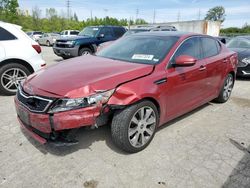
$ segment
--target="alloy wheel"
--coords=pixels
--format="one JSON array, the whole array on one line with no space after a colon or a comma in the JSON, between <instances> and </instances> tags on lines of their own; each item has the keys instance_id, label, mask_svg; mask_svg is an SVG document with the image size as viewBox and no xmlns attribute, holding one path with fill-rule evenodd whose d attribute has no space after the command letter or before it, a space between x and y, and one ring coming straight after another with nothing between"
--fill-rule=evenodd
<instances>
[{"instance_id":1,"label":"alloy wheel","mask_svg":"<svg viewBox=\"0 0 250 188\"><path fill-rule=\"evenodd\" d=\"M91 53L88 51L83 51L81 55L84 56L85 55L89 55Z\"/></svg>"},{"instance_id":2,"label":"alloy wheel","mask_svg":"<svg viewBox=\"0 0 250 188\"><path fill-rule=\"evenodd\" d=\"M27 76L27 75L24 71L19 68L13 68L6 70L1 76L1 84L3 87L5 89L10 92L14 92L17 91L17 88L20 81L24 80Z\"/></svg>"},{"instance_id":3,"label":"alloy wheel","mask_svg":"<svg viewBox=\"0 0 250 188\"><path fill-rule=\"evenodd\" d=\"M227 78L227 79L224 86L223 96L224 100L228 100L229 96L230 97L233 87L234 82L233 81L233 76L231 75L230 74Z\"/></svg>"},{"instance_id":4,"label":"alloy wheel","mask_svg":"<svg viewBox=\"0 0 250 188\"><path fill-rule=\"evenodd\" d=\"M153 135L156 127L156 115L154 111L151 107L147 106L145 106L136 111L131 120L129 125L128 132L129 141L131 145L137 148L142 147L148 142Z\"/></svg>"}]
</instances>

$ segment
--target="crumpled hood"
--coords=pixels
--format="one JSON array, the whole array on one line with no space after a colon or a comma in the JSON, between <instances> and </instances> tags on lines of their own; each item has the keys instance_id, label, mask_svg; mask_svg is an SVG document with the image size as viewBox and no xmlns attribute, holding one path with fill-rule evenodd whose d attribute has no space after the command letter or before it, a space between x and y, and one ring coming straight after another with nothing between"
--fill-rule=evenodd
<instances>
[{"instance_id":1,"label":"crumpled hood","mask_svg":"<svg viewBox=\"0 0 250 188\"><path fill-rule=\"evenodd\" d=\"M135 63L125 62L89 55L75 58L65 61L41 70L29 76L23 85L24 91L30 94L51 97L71 97L69 98L85 97L94 94L98 90L108 90L113 89L120 84L149 74L153 71L153 65L148 65Z\"/></svg>"}]
</instances>

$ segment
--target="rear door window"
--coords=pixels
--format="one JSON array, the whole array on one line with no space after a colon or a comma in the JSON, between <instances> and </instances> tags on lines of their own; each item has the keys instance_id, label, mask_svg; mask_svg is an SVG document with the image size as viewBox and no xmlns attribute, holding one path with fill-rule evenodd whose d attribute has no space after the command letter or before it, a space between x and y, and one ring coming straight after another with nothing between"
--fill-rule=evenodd
<instances>
[{"instance_id":1,"label":"rear door window","mask_svg":"<svg viewBox=\"0 0 250 188\"><path fill-rule=\"evenodd\" d=\"M207 58L218 55L219 51L218 46L218 42L214 39L206 37L202 37L201 40L202 47L203 51L204 58Z\"/></svg>"},{"instance_id":2,"label":"rear door window","mask_svg":"<svg viewBox=\"0 0 250 188\"><path fill-rule=\"evenodd\" d=\"M113 36L112 33L112 29L108 27L106 27L102 28L102 30L100 32L100 34L104 34L104 37L112 37Z\"/></svg>"},{"instance_id":3,"label":"rear door window","mask_svg":"<svg viewBox=\"0 0 250 188\"><path fill-rule=\"evenodd\" d=\"M17 39L15 36L6 30L4 28L0 27L0 41L13 40Z\"/></svg>"},{"instance_id":4,"label":"rear door window","mask_svg":"<svg viewBox=\"0 0 250 188\"><path fill-rule=\"evenodd\" d=\"M115 37L119 38L125 33L125 29L121 28L114 28L114 33Z\"/></svg>"}]
</instances>

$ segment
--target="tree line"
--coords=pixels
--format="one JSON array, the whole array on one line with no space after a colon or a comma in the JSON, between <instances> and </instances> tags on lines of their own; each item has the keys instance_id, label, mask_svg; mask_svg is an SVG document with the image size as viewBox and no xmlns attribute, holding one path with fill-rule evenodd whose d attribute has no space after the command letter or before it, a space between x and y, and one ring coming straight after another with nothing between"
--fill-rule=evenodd
<instances>
[{"instance_id":1,"label":"tree line","mask_svg":"<svg viewBox=\"0 0 250 188\"><path fill-rule=\"evenodd\" d=\"M125 26L137 24L148 24L145 20L141 19L137 19L136 21L125 19L118 19L110 17L100 18L95 17L80 21L76 13L75 13L68 18L65 17L66 13L62 11L59 13L56 9L52 8L46 9L45 14L45 18L42 14L42 10L37 7L33 8L30 13L19 8L18 0L0 0L0 20L3 21L21 25L24 31L29 31L36 30L34 31L53 32L58 32L69 29L76 30L82 30L85 26L100 25L116 25ZM216 6L208 10L208 11L204 19L207 20L220 21L222 24L224 21L226 16L224 7L220 6ZM233 27L221 29L221 33L225 35L246 33L250 33L250 25L246 24L241 28Z\"/></svg>"},{"instance_id":2,"label":"tree line","mask_svg":"<svg viewBox=\"0 0 250 188\"><path fill-rule=\"evenodd\" d=\"M26 11L19 9L18 0L0 0L0 20L3 21L16 24L22 26L24 31L33 31L54 32L58 32L69 29L76 30L82 30L85 26L100 25L113 25L126 26L136 24L146 24L147 22L142 19L137 19L136 21L125 19L119 19L110 17L100 18L95 17L80 21L76 13L75 13L68 18L65 17L66 13L62 11L60 13L54 8L46 9L45 17L42 16L42 10L37 7L32 8L31 15Z\"/></svg>"}]
</instances>

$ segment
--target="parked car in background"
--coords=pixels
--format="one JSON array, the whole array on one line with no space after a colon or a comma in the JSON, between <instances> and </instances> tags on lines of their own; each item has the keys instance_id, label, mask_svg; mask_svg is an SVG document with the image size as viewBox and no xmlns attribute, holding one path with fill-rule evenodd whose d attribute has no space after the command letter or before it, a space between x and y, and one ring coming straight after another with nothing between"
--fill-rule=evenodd
<instances>
[{"instance_id":1,"label":"parked car in background","mask_svg":"<svg viewBox=\"0 0 250 188\"><path fill-rule=\"evenodd\" d=\"M202 105L214 99L224 104L229 98L234 85L237 63L237 54L225 47L222 43L210 36L195 34L175 32L145 32L123 37L94 56L90 55L71 59L33 74L19 88L15 101L19 121L22 127L35 139L43 144L47 142L57 145L69 145L78 143L72 137L74 131L81 127L87 126L98 127L111 122L111 135L114 142L118 147L128 152L137 152L143 150L151 141L158 127L169 121ZM83 32L93 36L98 36L94 31L98 32L101 28L91 27Z\"/></svg>"},{"instance_id":2,"label":"parked car in background","mask_svg":"<svg viewBox=\"0 0 250 188\"><path fill-rule=\"evenodd\" d=\"M42 45L53 46L56 40L60 38L61 36L59 34L51 33L45 33L41 36L43 37L41 37L37 40L40 45Z\"/></svg>"},{"instance_id":3,"label":"parked car in background","mask_svg":"<svg viewBox=\"0 0 250 188\"><path fill-rule=\"evenodd\" d=\"M104 42L115 40L122 36L126 31L124 27L118 26L90 26L92 27L87 27L82 31L80 32L78 36L74 37L69 37L63 38L56 40L55 44L53 47L54 53L59 56L65 59L78 56L92 54L96 52L96 49L98 45Z\"/></svg>"},{"instance_id":4,"label":"parked car in background","mask_svg":"<svg viewBox=\"0 0 250 188\"><path fill-rule=\"evenodd\" d=\"M234 51L238 53L238 65L237 76L246 77L250 77L250 36L238 36L232 39L227 43L227 47Z\"/></svg>"},{"instance_id":5,"label":"parked car in background","mask_svg":"<svg viewBox=\"0 0 250 188\"><path fill-rule=\"evenodd\" d=\"M143 32L161 31L177 31L177 29L173 26L151 26L149 25L148 27L142 26L144 27L139 27L131 29L130 29L123 35L125 36L136 33Z\"/></svg>"},{"instance_id":6,"label":"parked car in background","mask_svg":"<svg viewBox=\"0 0 250 188\"><path fill-rule=\"evenodd\" d=\"M219 37L214 37L217 39L221 41L222 43L226 44L232 39L230 37L224 36L217 36Z\"/></svg>"},{"instance_id":7,"label":"parked car in background","mask_svg":"<svg viewBox=\"0 0 250 188\"><path fill-rule=\"evenodd\" d=\"M60 33L61 37L65 37L76 36L80 33L78 30L65 30Z\"/></svg>"},{"instance_id":8,"label":"parked car in background","mask_svg":"<svg viewBox=\"0 0 250 188\"><path fill-rule=\"evenodd\" d=\"M136 28L130 29L127 31L126 32L123 36L123 37L128 36L132 34L144 32L161 31L177 31L177 29L173 26L151 26L149 25L148 27L142 26L144 27L140 27L140 26ZM97 50L97 52L106 47L112 44L115 41L108 41L103 43L98 46L96 52Z\"/></svg>"},{"instance_id":9,"label":"parked car in background","mask_svg":"<svg viewBox=\"0 0 250 188\"><path fill-rule=\"evenodd\" d=\"M46 65L40 54L41 53L41 49L38 43L33 40L22 31L20 26L3 22L0 22L0 94L11 95L16 93L19 82L25 79L29 75L34 72L40 69Z\"/></svg>"},{"instance_id":10,"label":"parked car in background","mask_svg":"<svg viewBox=\"0 0 250 188\"><path fill-rule=\"evenodd\" d=\"M27 35L31 38L36 41L43 35L43 32L39 31L29 31L31 32L26 32Z\"/></svg>"}]
</instances>

